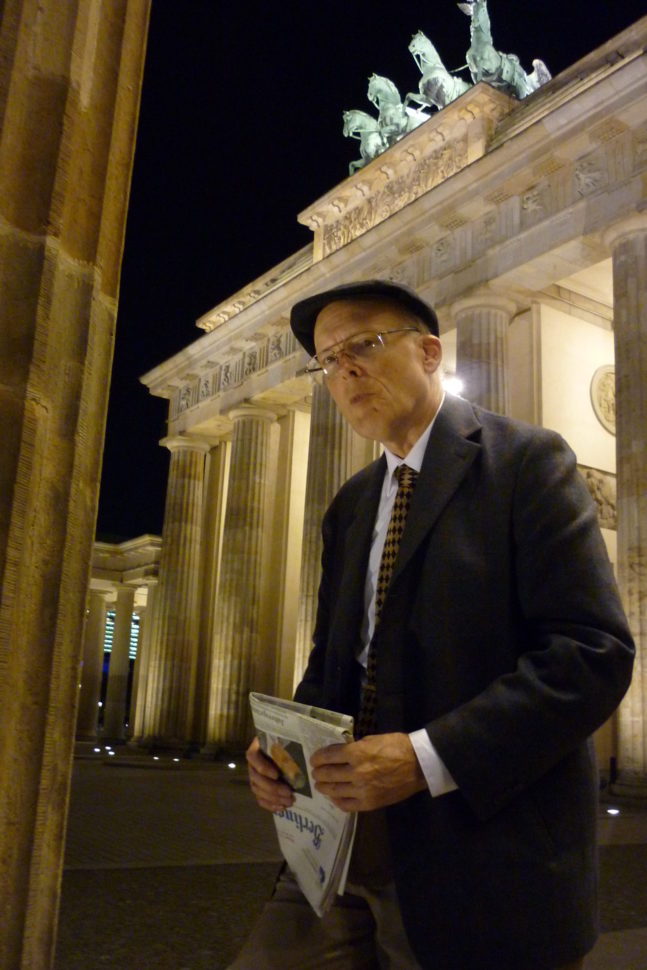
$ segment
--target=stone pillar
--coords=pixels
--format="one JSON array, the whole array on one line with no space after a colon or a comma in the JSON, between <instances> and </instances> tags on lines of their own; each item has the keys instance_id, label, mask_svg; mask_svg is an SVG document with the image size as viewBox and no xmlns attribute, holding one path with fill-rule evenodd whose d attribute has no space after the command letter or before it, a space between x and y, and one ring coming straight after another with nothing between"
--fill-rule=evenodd
<instances>
[{"instance_id":1,"label":"stone pillar","mask_svg":"<svg viewBox=\"0 0 647 970\"><path fill-rule=\"evenodd\" d=\"M117 598L115 606L115 618L109 666L102 735L103 739L113 741L124 740L126 732L125 725L127 692L129 673L129 658L131 629L135 591L134 587L120 586L117 590Z\"/></svg>"},{"instance_id":2,"label":"stone pillar","mask_svg":"<svg viewBox=\"0 0 647 970\"><path fill-rule=\"evenodd\" d=\"M644 391L647 378L647 217L643 214L607 234L613 260L614 321L616 392L616 453L618 541L617 561L619 585L637 650L632 683L619 711L618 793L647 795L647 396Z\"/></svg>"},{"instance_id":3,"label":"stone pillar","mask_svg":"<svg viewBox=\"0 0 647 970\"><path fill-rule=\"evenodd\" d=\"M198 646L201 543L205 457L211 446L207 441L188 437L165 438L162 442L171 452L158 583L147 673L146 695L141 731L136 740L144 744L156 744L167 747L183 747L192 741L191 733L194 703L196 662Z\"/></svg>"},{"instance_id":4,"label":"stone pillar","mask_svg":"<svg viewBox=\"0 0 647 970\"><path fill-rule=\"evenodd\" d=\"M242 748L249 740L249 713L248 692L252 685L261 691L265 685L259 681L258 673L264 666L261 654L262 642L260 624L262 588L262 561L269 523L267 513L270 482L269 466L271 426L275 420L274 413L246 405L229 414L234 423L227 501L224 524L216 625L212 653L206 753L222 745Z\"/></svg>"},{"instance_id":5,"label":"stone pillar","mask_svg":"<svg viewBox=\"0 0 647 970\"><path fill-rule=\"evenodd\" d=\"M132 738L140 736L143 722L143 715L148 675L148 669L150 653L151 633L154 615L154 608L157 583L149 582L147 589L146 607L139 610L140 620L139 635L133 679L133 683L130 708L128 737Z\"/></svg>"},{"instance_id":6,"label":"stone pillar","mask_svg":"<svg viewBox=\"0 0 647 970\"><path fill-rule=\"evenodd\" d=\"M98 706L100 699L106 623L106 609L105 594L91 589L89 596L89 607L85 630L76 731L76 741L96 742L98 729Z\"/></svg>"},{"instance_id":7,"label":"stone pillar","mask_svg":"<svg viewBox=\"0 0 647 970\"><path fill-rule=\"evenodd\" d=\"M212 654L212 645L215 634L218 610L218 592L221 563L222 543L230 463L231 441L223 439L212 448L208 457L204 507L202 553L202 585L198 658L196 674L196 691L193 736L197 744L204 745L207 733Z\"/></svg>"},{"instance_id":8,"label":"stone pillar","mask_svg":"<svg viewBox=\"0 0 647 970\"><path fill-rule=\"evenodd\" d=\"M101 4L78 0L13 0L0 4L0 338L0 427L3 431L0 470L0 879L0 965L5 970L32 967L47 970L53 958L78 693L78 681L118 299L120 267L146 40L149 0L124 0Z\"/></svg>"},{"instance_id":9,"label":"stone pillar","mask_svg":"<svg viewBox=\"0 0 647 970\"><path fill-rule=\"evenodd\" d=\"M457 328L457 375L464 383L463 395L473 403L501 414L509 414L509 398L507 364L507 330L517 307L513 302L489 293L458 300L451 308L452 318Z\"/></svg>"},{"instance_id":10,"label":"stone pillar","mask_svg":"<svg viewBox=\"0 0 647 970\"><path fill-rule=\"evenodd\" d=\"M322 550L321 525L325 511L339 488L351 475L369 462L377 454L375 443L360 438L342 417L323 383L314 382L313 389L306 489L298 620L293 687L297 686L304 672L312 646L312 636L316 618L318 590L321 576L321 554Z\"/></svg>"}]
</instances>

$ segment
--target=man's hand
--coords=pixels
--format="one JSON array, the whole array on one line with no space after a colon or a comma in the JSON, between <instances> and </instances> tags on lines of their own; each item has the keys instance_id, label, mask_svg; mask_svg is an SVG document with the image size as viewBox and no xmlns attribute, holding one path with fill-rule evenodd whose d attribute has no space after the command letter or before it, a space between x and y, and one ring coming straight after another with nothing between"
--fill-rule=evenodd
<instances>
[{"instance_id":1,"label":"man's hand","mask_svg":"<svg viewBox=\"0 0 647 970\"><path fill-rule=\"evenodd\" d=\"M246 752L248 767L250 786L260 807L273 812L277 812L289 807L294 803L294 794L291 788L284 782L280 780L280 774L274 762L262 752L258 739L255 737Z\"/></svg>"},{"instance_id":2,"label":"man's hand","mask_svg":"<svg viewBox=\"0 0 647 970\"><path fill-rule=\"evenodd\" d=\"M365 811L380 808L402 801L427 787L425 779L408 735L402 732L377 735L369 735L359 741L328 746L314 753L311 759L311 765L317 790L329 797L334 804L345 811Z\"/></svg>"}]
</instances>

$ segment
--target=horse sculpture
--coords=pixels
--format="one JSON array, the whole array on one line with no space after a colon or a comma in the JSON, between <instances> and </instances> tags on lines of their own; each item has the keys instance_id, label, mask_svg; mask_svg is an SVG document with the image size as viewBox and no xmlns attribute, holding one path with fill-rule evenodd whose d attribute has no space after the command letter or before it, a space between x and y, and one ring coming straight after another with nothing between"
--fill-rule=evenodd
<instances>
[{"instance_id":1,"label":"horse sculpture","mask_svg":"<svg viewBox=\"0 0 647 970\"><path fill-rule=\"evenodd\" d=\"M470 85L462 79L451 74L445 67L435 47L422 31L417 31L408 47L422 75L419 85L419 93L410 93L406 95L404 102L405 106L411 101L441 109L469 89Z\"/></svg>"},{"instance_id":2,"label":"horse sculpture","mask_svg":"<svg viewBox=\"0 0 647 970\"><path fill-rule=\"evenodd\" d=\"M367 95L370 102L377 107L379 112L378 122L380 131L388 146L395 144L401 138L429 118L420 110L404 107L397 86L387 78L374 74L369 79L369 83Z\"/></svg>"},{"instance_id":3,"label":"horse sculpture","mask_svg":"<svg viewBox=\"0 0 647 970\"><path fill-rule=\"evenodd\" d=\"M362 110L352 110L343 112L343 136L359 139L360 143L360 149L361 159L350 163L348 172L352 175L356 171L383 152L388 146L387 142L382 133L377 119Z\"/></svg>"},{"instance_id":4,"label":"horse sculpture","mask_svg":"<svg viewBox=\"0 0 647 970\"><path fill-rule=\"evenodd\" d=\"M533 60L533 73L527 74L522 68L518 57L513 54L505 54L496 50L493 44L489 14L487 8L487 0L470 0L458 3L459 9L471 18L470 31L471 43L466 55L466 59L474 84L483 81L519 99L523 99L552 77L543 61L537 59Z\"/></svg>"}]
</instances>

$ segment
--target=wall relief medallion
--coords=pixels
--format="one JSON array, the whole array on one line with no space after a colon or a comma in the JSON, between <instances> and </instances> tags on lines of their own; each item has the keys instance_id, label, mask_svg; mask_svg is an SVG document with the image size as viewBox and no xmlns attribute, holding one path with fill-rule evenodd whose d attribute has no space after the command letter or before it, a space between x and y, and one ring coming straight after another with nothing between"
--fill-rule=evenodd
<instances>
[{"instance_id":1,"label":"wall relief medallion","mask_svg":"<svg viewBox=\"0 0 647 970\"><path fill-rule=\"evenodd\" d=\"M590 392L593 409L596 416L604 428L614 436L616 432L615 380L615 368L611 365L605 365L596 370L591 381Z\"/></svg>"}]
</instances>

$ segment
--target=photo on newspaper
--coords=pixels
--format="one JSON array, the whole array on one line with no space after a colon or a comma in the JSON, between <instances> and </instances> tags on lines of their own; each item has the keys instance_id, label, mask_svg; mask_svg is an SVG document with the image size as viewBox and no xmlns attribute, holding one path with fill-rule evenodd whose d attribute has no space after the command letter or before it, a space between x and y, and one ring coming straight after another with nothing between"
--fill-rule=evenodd
<instances>
[{"instance_id":1,"label":"photo on newspaper","mask_svg":"<svg viewBox=\"0 0 647 970\"><path fill-rule=\"evenodd\" d=\"M322 917L338 893L343 893L355 829L356 815L340 810L325 796L316 791L310 772L310 757L318 748L337 743L346 743L353 739L353 719L349 716L253 692L250 701L257 736L262 750L275 763L283 779L293 790L295 797L294 805L273 815L280 848L301 889L316 913Z\"/></svg>"}]
</instances>

